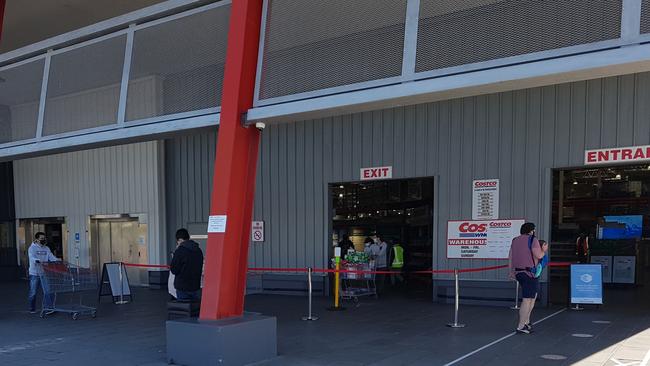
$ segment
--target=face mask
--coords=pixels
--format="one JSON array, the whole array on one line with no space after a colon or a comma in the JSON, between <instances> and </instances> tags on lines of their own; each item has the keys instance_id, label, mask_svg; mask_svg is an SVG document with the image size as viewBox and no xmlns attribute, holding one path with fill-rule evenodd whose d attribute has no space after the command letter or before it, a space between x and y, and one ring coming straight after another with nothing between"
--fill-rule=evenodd
<instances>
[{"instance_id":1,"label":"face mask","mask_svg":"<svg viewBox=\"0 0 650 366\"><path fill-rule=\"evenodd\" d=\"M39 243L43 245L46 244L46 240L44 238L43 240L39 240Z\"/></svg>"}]
</instances>

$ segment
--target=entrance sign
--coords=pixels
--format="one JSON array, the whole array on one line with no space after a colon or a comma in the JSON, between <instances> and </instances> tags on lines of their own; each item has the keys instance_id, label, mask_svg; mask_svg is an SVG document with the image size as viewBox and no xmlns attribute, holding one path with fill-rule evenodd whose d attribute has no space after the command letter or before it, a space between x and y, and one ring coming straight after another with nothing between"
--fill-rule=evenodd
<instances>
[{"instance_id":1,"label":"entrance sign","mask_svg":"<svg viewBox=\"0 0 650 366\"><path fill-rule=\"evenodd\" d=\"M613 271L612 282L617 283L635 284L635 272L636 256L614 256L613 263Z\"/></svg>"},{"instance_id":2,"label":"entrance sign","mask_svg":"<svg viewBox=\"0 0 650 366\"><path fill-rule=\"evenodd\" d=\"M472 220L495 220L499 218L499 179L489 179L487 180L474 180L472 187L473 192L472 209Z\"/></svg>"},{"instance_id":3,"label":"entrance sign","mask_svg":"<svg viewBox=\"0 0 650 366\"><path fill-rule=\"evenodd\" d=\"M650 145L645 146L627 147L590 150L585 150L585 165L608 164L650 161Z\"/></svg>"},{"instance_id":4,"label":"entrance sign","mask_svg":"<svg viewBox=\"0 0 650 366\"><path fill-rule=\"evenodd\" d=\"M385 166L383 167L378 167L362 168L360 171L360 180L364 181L365 180L392 179L392 166Z\"/></svg>"},{"instance_id":5,"label":"entrance sign","mask_svg":"<svg viewBox=\"0 0 650 366\"><path fill-rule=\"evenodd\" d=\"M251 240L254 242L263 242L264 240L264 222L262 221L253 221L252 224Z\"/></svg>"},{"instance_id":6,"label":"entrance sign","mask_svg":"<svg viewBox=\"0 0 650 366\"><path fill-rule=\"evenodd\" d=\"M208 227L208 233L225 233L227 220L227 215L212 215L214 216L209 216Z\"/></svg>"},{"instance_id":7,"label":"entrance sign","mask_svg":"<svg viewBox=\"0 0 650 366\"><path fill-rule=\"evenodd\" d=\"M570 269L571 291L571 303L576 304L603 304L602 295L603 284L602 279L602 266L599 264L572 264Z\"/></svg>"},{"instance_id":8,"label":"entrance sign","mask_svg":"<svg viewBox=\"0 0 650 366\"><path fill-rule=\"evenodd\" d=\"M612 256L591 256L591 263L598 264L602 265L602 271L603 283L612 283Z\"/></svg>"},{"instance_id":9,"label":"entrance sign","mask_svg":"<svg viewBox=\"0 0 650 366\"><path fill-rule=\"evenodd\" d=\"M519 235L520 229L526 220L480 220L476 221L449 221L447 231L447 258L452 259L507 259L513 238Z\"/></svg>"}]
</instances>

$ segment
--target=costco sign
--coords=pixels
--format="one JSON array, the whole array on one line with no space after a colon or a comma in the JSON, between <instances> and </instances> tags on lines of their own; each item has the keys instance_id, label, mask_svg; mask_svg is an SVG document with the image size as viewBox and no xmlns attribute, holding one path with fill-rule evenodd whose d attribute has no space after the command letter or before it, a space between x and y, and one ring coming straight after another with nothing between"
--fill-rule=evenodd
<instances>
[{"instance_id":1,"label":"costco sign","mask_svg":"<svg viewBox=\"0 0 650 366\"><path fill-rule=\"evenodd\" d=\"M585 165L608 164L636 162L650 161L650 146L639 146L635 147L609 148L605 149L589 150L585 150Z\"/></svg>"},{"instance_id":2,"label":"costco sign","mask_svg":"<svg viewBox=\"0 0 650 366\"><path fill-rule=\"evenodd\" d=\"M457 259L507 259L512 239L519 235L520 227L526 221L522 220L495 220L473 221L468 220L464 221L449 221L447 232L447 257Z\"/></svg>"}]
</instances>

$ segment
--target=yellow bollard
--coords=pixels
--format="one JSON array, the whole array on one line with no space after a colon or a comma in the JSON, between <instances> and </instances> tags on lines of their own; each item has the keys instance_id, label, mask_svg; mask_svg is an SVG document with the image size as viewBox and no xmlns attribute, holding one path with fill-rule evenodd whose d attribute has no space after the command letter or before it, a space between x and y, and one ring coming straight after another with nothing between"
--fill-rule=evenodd
<instances>
[{"instance_id":1,"label":"yellow bollard","mask_svg":"<svg viewBox=\"0 0 650 366\"><path fill-rule=\"evenodd\" d=\"M334 306L328 308L328 310L333 311L339 311L346 309L340 306L339 292L340 284L340 272L339 274L340 266L340 254L341 256L340 248L335 248L335 275L334 286L335 284L334 291Z\"/></svg>"}]
</instances>

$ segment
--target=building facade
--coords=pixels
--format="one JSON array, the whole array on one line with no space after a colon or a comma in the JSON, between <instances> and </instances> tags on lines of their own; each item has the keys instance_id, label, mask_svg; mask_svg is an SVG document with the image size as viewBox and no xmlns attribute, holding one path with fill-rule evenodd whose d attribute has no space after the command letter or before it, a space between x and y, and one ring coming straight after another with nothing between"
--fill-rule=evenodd
<instances>
[{"instance_id":1,"label":"building facade","mask_svg":"<svg viewBox=\"0 0 650 366\"><path fill-rule=\"evenodd\" d=\"M561 248L585 226L575 207L565 209L564 171L586 170L585 150L650 145L650 0L555 1L435 1L431 0L306 2L267 0L264 4L254 107L243 118L243 124L266 123L260 148L253 221L264 221L264 242L250 241L249 267L296 268L329 266L334 241L347 234L358 239L379 231L393 242L407 241L418 269L476 268L504 264L496 259L447 259L447 222L472 219L472 183L479 179L499 179L499 219L526 219L538 224L540 237L560 243L551 258L562 259ZM0 155L14 170L4 181L14 187L15 212L0 221L14 222L16 254L3 255L25 265L25 250L36 227L60 231L61 255L69 261L93 267L117 259L148 264L166 264L175 245L174 230L185 226L201 244L205 245L222 91L230 2L167 1L76 31L0 55L0 101L2 105ZM465 301L499 303L511 302L513 285L505 269L464 274ZM251 275L250 290L293 294L306 292L304 275ZM424 283L434 300L446 301L451 295L451 276L438 273ZM364 185L362 168L391 167L392 175L384 187ZM562 271L544 277L544 296L549 295L555 277L562 281ZM622 215L646 215L618 199ZM627 178L629 187L646 184L644 178ZM327 293L328 278L320 277L318 290ZM358 189L388 189L365 196ZM387 199L383 208L372 204L380 196ZM593 184L584 177L575 180L577 186ZM404 182L404 188L391 188L389 181ZM136 273L140 283L147 284L146 273ZM637 202L645 197L645 189L638 188ZM423 183L433 186L429 196ZM639 253L639 267L647 264Z\"/></svg>"}]
</instances>

